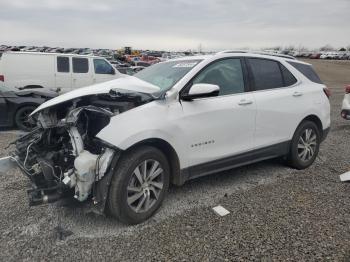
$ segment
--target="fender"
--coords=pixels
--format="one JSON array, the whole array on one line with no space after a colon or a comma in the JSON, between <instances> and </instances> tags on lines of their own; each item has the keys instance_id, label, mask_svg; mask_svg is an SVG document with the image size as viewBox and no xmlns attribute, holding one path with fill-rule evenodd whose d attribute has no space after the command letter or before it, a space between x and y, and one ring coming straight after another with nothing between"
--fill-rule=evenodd
<instances>
[{"instance_id":1,"label":"fender","mask_svg":"<svg viewBox=\"0 0 350 262\"><path fill-rule=\"evenodd\" d=\"M126 150L136 144L145 140L157 138L168 142L178 154L181 168L186 168L189 164L186 158L185 147L186 146L183 138L182 131L176 123L178 118L182 117L182 109L181 105L178 101L157 100L125 112L119 115L112 117L110 123L97 134L97 137L122 150Z\"/></svg>"}]
</instances>

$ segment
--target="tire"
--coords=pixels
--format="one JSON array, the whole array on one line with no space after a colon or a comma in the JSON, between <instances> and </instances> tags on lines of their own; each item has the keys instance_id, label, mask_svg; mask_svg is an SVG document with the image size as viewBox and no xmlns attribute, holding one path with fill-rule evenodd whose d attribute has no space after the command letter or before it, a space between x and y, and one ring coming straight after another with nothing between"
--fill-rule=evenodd
<instances>
[{"instance_id":1,"label":"tire","mask_svg":"<svg viewBox=\"0 0 350 262\"><path fill-rule=\"evenodd\" d=\"M25 131L29 131L36 126L35 125L29 121L29 117L30 113L34 111L36 107L34 106L25 106L17 110L14 120L15 120L15 125L20 129Z\"/></svg>"},{"instance_id":2,"label":"tire","mask_svg":"<svg viewBox=\"0 0 350 262\"><path fill-rule=\"evenodd\" d=\"M118 162L114 173L109 191L108 200L108 213L120 221L126 224L137 224L143 222L152 216L159 208L168 190L170 177L170 171L168 161L162 152L157 149L150 146L143 146L126 153ZM146 175L148 178L148 182L144 180L145 161L146 163ZM159 173L152 181L150 173L155 174ZM159 169L164 171L160 173ZM154 166L157 166L154 170ZM161 183L162 186L160 190Z\"/></svg>"},{"instance_id":3,"label":"tire","mask_svg":"<svg viewBox=\"0 0 350 262\"><path fill-rule=\"evenodd\" d=\"M294 134L290 147L290 151L287 157L288 164L292 167L300 170L305 169L312 165L316 158L318 154L321 140L321 133L319 129L315 123L311 121L303 121L298 127Z\"/></svg>"}]
</instances>

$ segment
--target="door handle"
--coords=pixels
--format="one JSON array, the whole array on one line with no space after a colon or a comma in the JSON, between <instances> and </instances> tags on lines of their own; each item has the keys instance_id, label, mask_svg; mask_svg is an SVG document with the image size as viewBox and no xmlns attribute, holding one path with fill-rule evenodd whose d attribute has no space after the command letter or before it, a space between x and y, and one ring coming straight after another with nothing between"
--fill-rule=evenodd
<instances>
[{"instance_id":1,"label":"door handle","mask_svg":"<svg viewBox=\"0 0 350 262\"><path fill-rule=\"evenodd\" d=\"M248 105L253 103L253 101L249 100L242 99L242 100L238 102L238 105Z\"/></svg>"},{"instance_id":2,"label":"door handle","mask_svg":"<svg viewBox=\"0 0 350 262\"><path fill-rule=\"evenodd\" d=\"M295 97L299 97L303 95L303 93L299 92L294 92L293 95Z\"/></svg>"}]
</instances>

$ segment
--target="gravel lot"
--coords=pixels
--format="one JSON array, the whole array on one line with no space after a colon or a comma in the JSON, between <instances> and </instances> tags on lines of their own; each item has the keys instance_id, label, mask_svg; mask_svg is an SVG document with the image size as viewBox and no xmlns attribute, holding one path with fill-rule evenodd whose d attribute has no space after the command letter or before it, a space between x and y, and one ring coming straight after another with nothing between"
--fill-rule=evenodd
<instances>
[{"instance_id":1,"label":"gravel lot","mask_svg":"<svg viewBox=\"0 0 350 262\"><path fill-rule=\"evenodd\" d=\"M86 213L82 208L57 205L42 206L29 208L25 190L28 185L26 178L17 171L1 174L0 193L0 261L68 261L79 260L148 261L152 260L161 261L175 260L180 261L239 261L248 260L271 261L279 260L306 261L322 260L343 261L350 260L350 184L339 183L338 175L350 169L349 157L350 153L350 122L340 119L340 109L346 83L350 83L350 61L329 61L311 60L321 77L332 90L332 129L326 141L322 144L319 157L313 166L303 171L294 170L284 166L276 160L256 164L188 182L182 187L172 187L160 211L151 219L143 224L135 226L125 226L109 218ZM6 156L5 146L19 134L15 131L4 130L0 134L0 156ZM224 217L219 217L210 209L220 203L232 213Z\"/></svg>"}]
</instances>

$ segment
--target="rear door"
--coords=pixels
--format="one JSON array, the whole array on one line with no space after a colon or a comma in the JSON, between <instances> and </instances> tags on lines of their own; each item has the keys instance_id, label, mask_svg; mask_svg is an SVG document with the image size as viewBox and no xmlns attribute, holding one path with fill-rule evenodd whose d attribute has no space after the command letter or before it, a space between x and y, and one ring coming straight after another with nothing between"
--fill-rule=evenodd
<instances>
[{"instance_id":1,"label":"rear door","mask_svg":"<svg viewBox=\"0 0 350 262\"><path fill-rule=\"evenodd\" d=\"M55 83L55 87L60 90L60 92L64 93L65 92L71 91L72 87L72 72L71 67L72 69L70 58L69 56L65 56L61 55L63 56L57 56L56 59L56 64Z\"/></svg>"},{"instance_id":2,"label":"rear door","mask_svg":"<svg viewBox=\"0 0 350 262\"><path fill-rule=\"evenodd\" d=\"M303 98L303 93L302 86L298 85L298 81L289 70L278 61L274 60L257 58L248 58L247 62L254 90L253 94L257 105L256 124L255 137L254 143L256 148L261 148L278 144L289 141L302 117L304 110L305 102Z\"/></svg>"},{"instance_id":3,"label":"rear door","mask_svg":"<svg viewBox=\"0 0 350 262\"><path fill-rule=\"evenodd\" d=\"M86 57L72 57L72 66L73 70L72 75L72 88L74 89L82 87L91 85L93 84L92 73L92 69L90 65L89 64L89 59Z\"/></svg>"}]
</instances>

